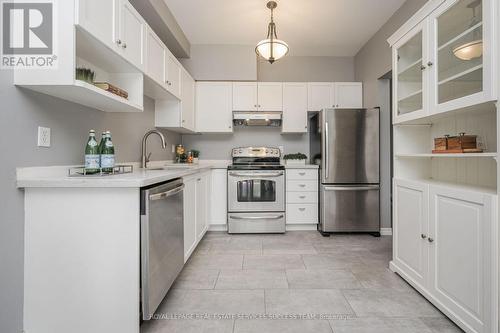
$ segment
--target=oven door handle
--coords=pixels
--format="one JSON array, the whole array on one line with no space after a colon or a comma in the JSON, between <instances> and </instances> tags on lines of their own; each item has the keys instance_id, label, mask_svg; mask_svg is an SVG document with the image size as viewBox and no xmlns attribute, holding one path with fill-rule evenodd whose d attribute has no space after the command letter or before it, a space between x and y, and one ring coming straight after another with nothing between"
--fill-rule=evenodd
<instances>
[{"instance_id":1,"label":"oven door handle","mask_svg":"<svg viewBox=\"0 0 500 333\"><path fill-rule=\"evenodd\" d=\"M281 170L281 172L275 173L248 173L230 172L229 174L230 176L241 177L267 177L265 178L272 177L278 177L283 175L284 174Z\"/></svg>"},{"instance_id":2,"label":"oven door handle","mask_svg":"<svg viewBox=\"0 0 500 333\"><path fill-rule=\"evenodd\" d=\"M272 216L252 216L248 217L236 216L231 216L230 214L229 218L239 220L253 220L272 219L280 219L284 218L284 215Z\"/></svg>"}]
</instances>

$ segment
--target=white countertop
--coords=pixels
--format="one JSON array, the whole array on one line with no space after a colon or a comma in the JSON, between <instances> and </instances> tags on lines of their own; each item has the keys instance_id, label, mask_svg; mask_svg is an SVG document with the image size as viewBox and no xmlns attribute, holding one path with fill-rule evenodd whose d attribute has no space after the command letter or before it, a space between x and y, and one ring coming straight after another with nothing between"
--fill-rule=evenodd
<instances>
[{"instance_id":1,"label":"white countertop","mask_svg":"<svg viewBox=\"0 0 500 333\"><path fill-rule=\"evenodd\" d=\"M68 177L68 166L38 167L20 168L17 169L17 188L45 187L107 187L111 188L122 187L132 187L134 188L148 186L157 183L191 175L207 170L214 169L226 169L230 161L216 160L218 161L201 161L197 164L175 164L171 162L151 162L149 166L151 168L163 166L167 168L160 170L141 169L138 163L122 163L134 165L134 170L132 173L97 177Z\"/></svg>"},{"instance_id":2,"label":"white countertop","mask_svg":"<svg viewBox=\"0 0 500 333\"><path fill-rule=\"evenodd\" d=\"M226 160L202 160L197 164L178 164L163 161L153 162L149 164L149 168L162 167L167 167L161 170L141 169L138 163L122 163L134 165L134 169L133 173L107 176L71 177L68 176L68 169L72 166L30 167L17 169L17 188L48 187L104 187L114 188L118 187L125 188L130 187L135 188L148 186L157 183L187 176L211 169L226 169L231 162ZM286 165L286 169L317 169L318 165Z\"/></svg>"}]
</instances>

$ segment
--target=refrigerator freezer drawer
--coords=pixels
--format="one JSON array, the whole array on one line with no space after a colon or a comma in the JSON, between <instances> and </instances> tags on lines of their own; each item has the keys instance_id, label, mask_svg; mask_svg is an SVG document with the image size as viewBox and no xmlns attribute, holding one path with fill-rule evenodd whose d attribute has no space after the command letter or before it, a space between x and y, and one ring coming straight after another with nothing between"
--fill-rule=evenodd
<instances>
[{"instance_id":1,"label":"refrigerator freezer drawer","mask_svg":"<svg viewBox=\"0 0 500 333\"><path fill-rule=\"evenodd\" d=\"M320 192L320 230L324 232L380 232L380 218L379 195L380 189L379 185L340 186L321 185Z\"/></svg>"}]
</instances>

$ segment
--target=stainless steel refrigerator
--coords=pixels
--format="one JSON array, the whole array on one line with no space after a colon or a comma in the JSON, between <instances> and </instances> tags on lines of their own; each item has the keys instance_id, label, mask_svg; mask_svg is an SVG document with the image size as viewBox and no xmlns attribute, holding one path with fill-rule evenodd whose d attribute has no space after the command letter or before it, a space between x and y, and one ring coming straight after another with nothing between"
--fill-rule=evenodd
<instances>
[{"instance_id":1,"label":"stainless steel refrigerator","mask_svg":"<svg viewBox=\"0 0 500 333\"><path fill-rule=\"evenodd\" d=\"M323 233L338 232L367 232L379 235L380 231L380 207L379 146L379 109L324 109L310 119L310 152L313 159L320 159L320 182L319 186L320 196L320 220L319 231Z\"/></svg>"}]
</instances>

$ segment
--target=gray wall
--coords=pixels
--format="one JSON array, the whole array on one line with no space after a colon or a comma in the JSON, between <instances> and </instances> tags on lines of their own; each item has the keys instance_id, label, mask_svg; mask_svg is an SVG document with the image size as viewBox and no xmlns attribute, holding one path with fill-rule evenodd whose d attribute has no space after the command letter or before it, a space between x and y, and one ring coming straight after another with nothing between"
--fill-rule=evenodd
<instances>
[{"instance_id":1,"label":"gray wall","mask_svg":"<svg viewBox=\"0 0 500 333\"><path fill-rule=\"evenodd\" d=\"M355 57L354 63L355 73L355 81L359 81L363 82L364 94L364 102L366 107L379 106L378 95L377 80L383 75L391 70L392 66L392 60L391 49L386 40L404 23L428 1L426 0L407 0L394 14L379 30L361 49Z\"/></svg>"},{"instance_id":2,"label":"gray wall","mask_svg":"<svg viewBox=\"0 0 500 333\"><path fill-rule=\"evenodd\" d=\"M244 127L235 129L233 134L215 134L193 135L182 135L182 142L187 148L200 150L202 159L221 159L230 160L231 149L235 147L256 146L271 146L276 147L283 146L286 153L293 153L300 152L308 154L309 150L309 143L307 134L281 134L281 129L261 127Z\"/></svg>"},{"instance_id":3,"label":"gray wall","mask_svg":"<svg viewBox=\"0 0 500 333\"><path fill-rule=\"evenodd\" d=\"M191 51L190 58L179 59L195 80L206 80L229 81L238 80L253 81L257 79L257 59L254 50L254 46L238 45L191 45Z\"/></svg>"},{"instance_id":4,"label":"gray wall","mask_svg":"<svg viewBox=\"0 0 500 333\"><path fill-rule=\"evenodd\" d=\"M272 64L262 59L258 60L258 81L276 81L299 82L327 82L335 81L340 82L345 81L349 82L354 80L354 57L338 57L316 56L288 56Z\"/></svg>"},{"instance_id":5,"label":"gray wall","mask_svg":"<svg viewBox=\"0 0 500 333\"><path fill-rule=\"evenodd\" d=\"M154 125L153 101L149 99L145 100L146 112L138 114L112 114L90 109L68 102L14 87L12 83L12 72L0 70L0 123L2 127L0 179L0 262L1 269L0 280L0 332L10 333L22 331L23 281L23 256L24 222L23 191L15 188L15 168L25 166L39 166L80 164L89 129L103 130L108 129L113 132L113 140L117 148L117 161L140 161L140 141L144 132ZM52 131L52 148L37 148L36 143L37 129L38 125L50 127ZM171 150L162 151L152 137L150 146L153 152L153 159L172 159ZM167 138L170 144L180 142L180 137L176 134L166 132Z\"/></svg>"},{"instance_id":6,"label":"gray wall","mask_svg":"<svg viewBox=\"0 0 500 333\"><path fill-rule=\"evenodd\" d=\"M386 40L417 11L428 1L426 0L407 0L381 28L362 48L355 57L354 65L355 69L355 80L363 82L364 96L364 103L365 107L381 106L381 112L381 221L382 227L387 228L392 227L391 212L391 198L390 194L391 186L391 135L390 137L391 124L390 85L388 80L378 80L383 76L392 70L392 56L391 49Z\"/></svg>"}]
</instances>

